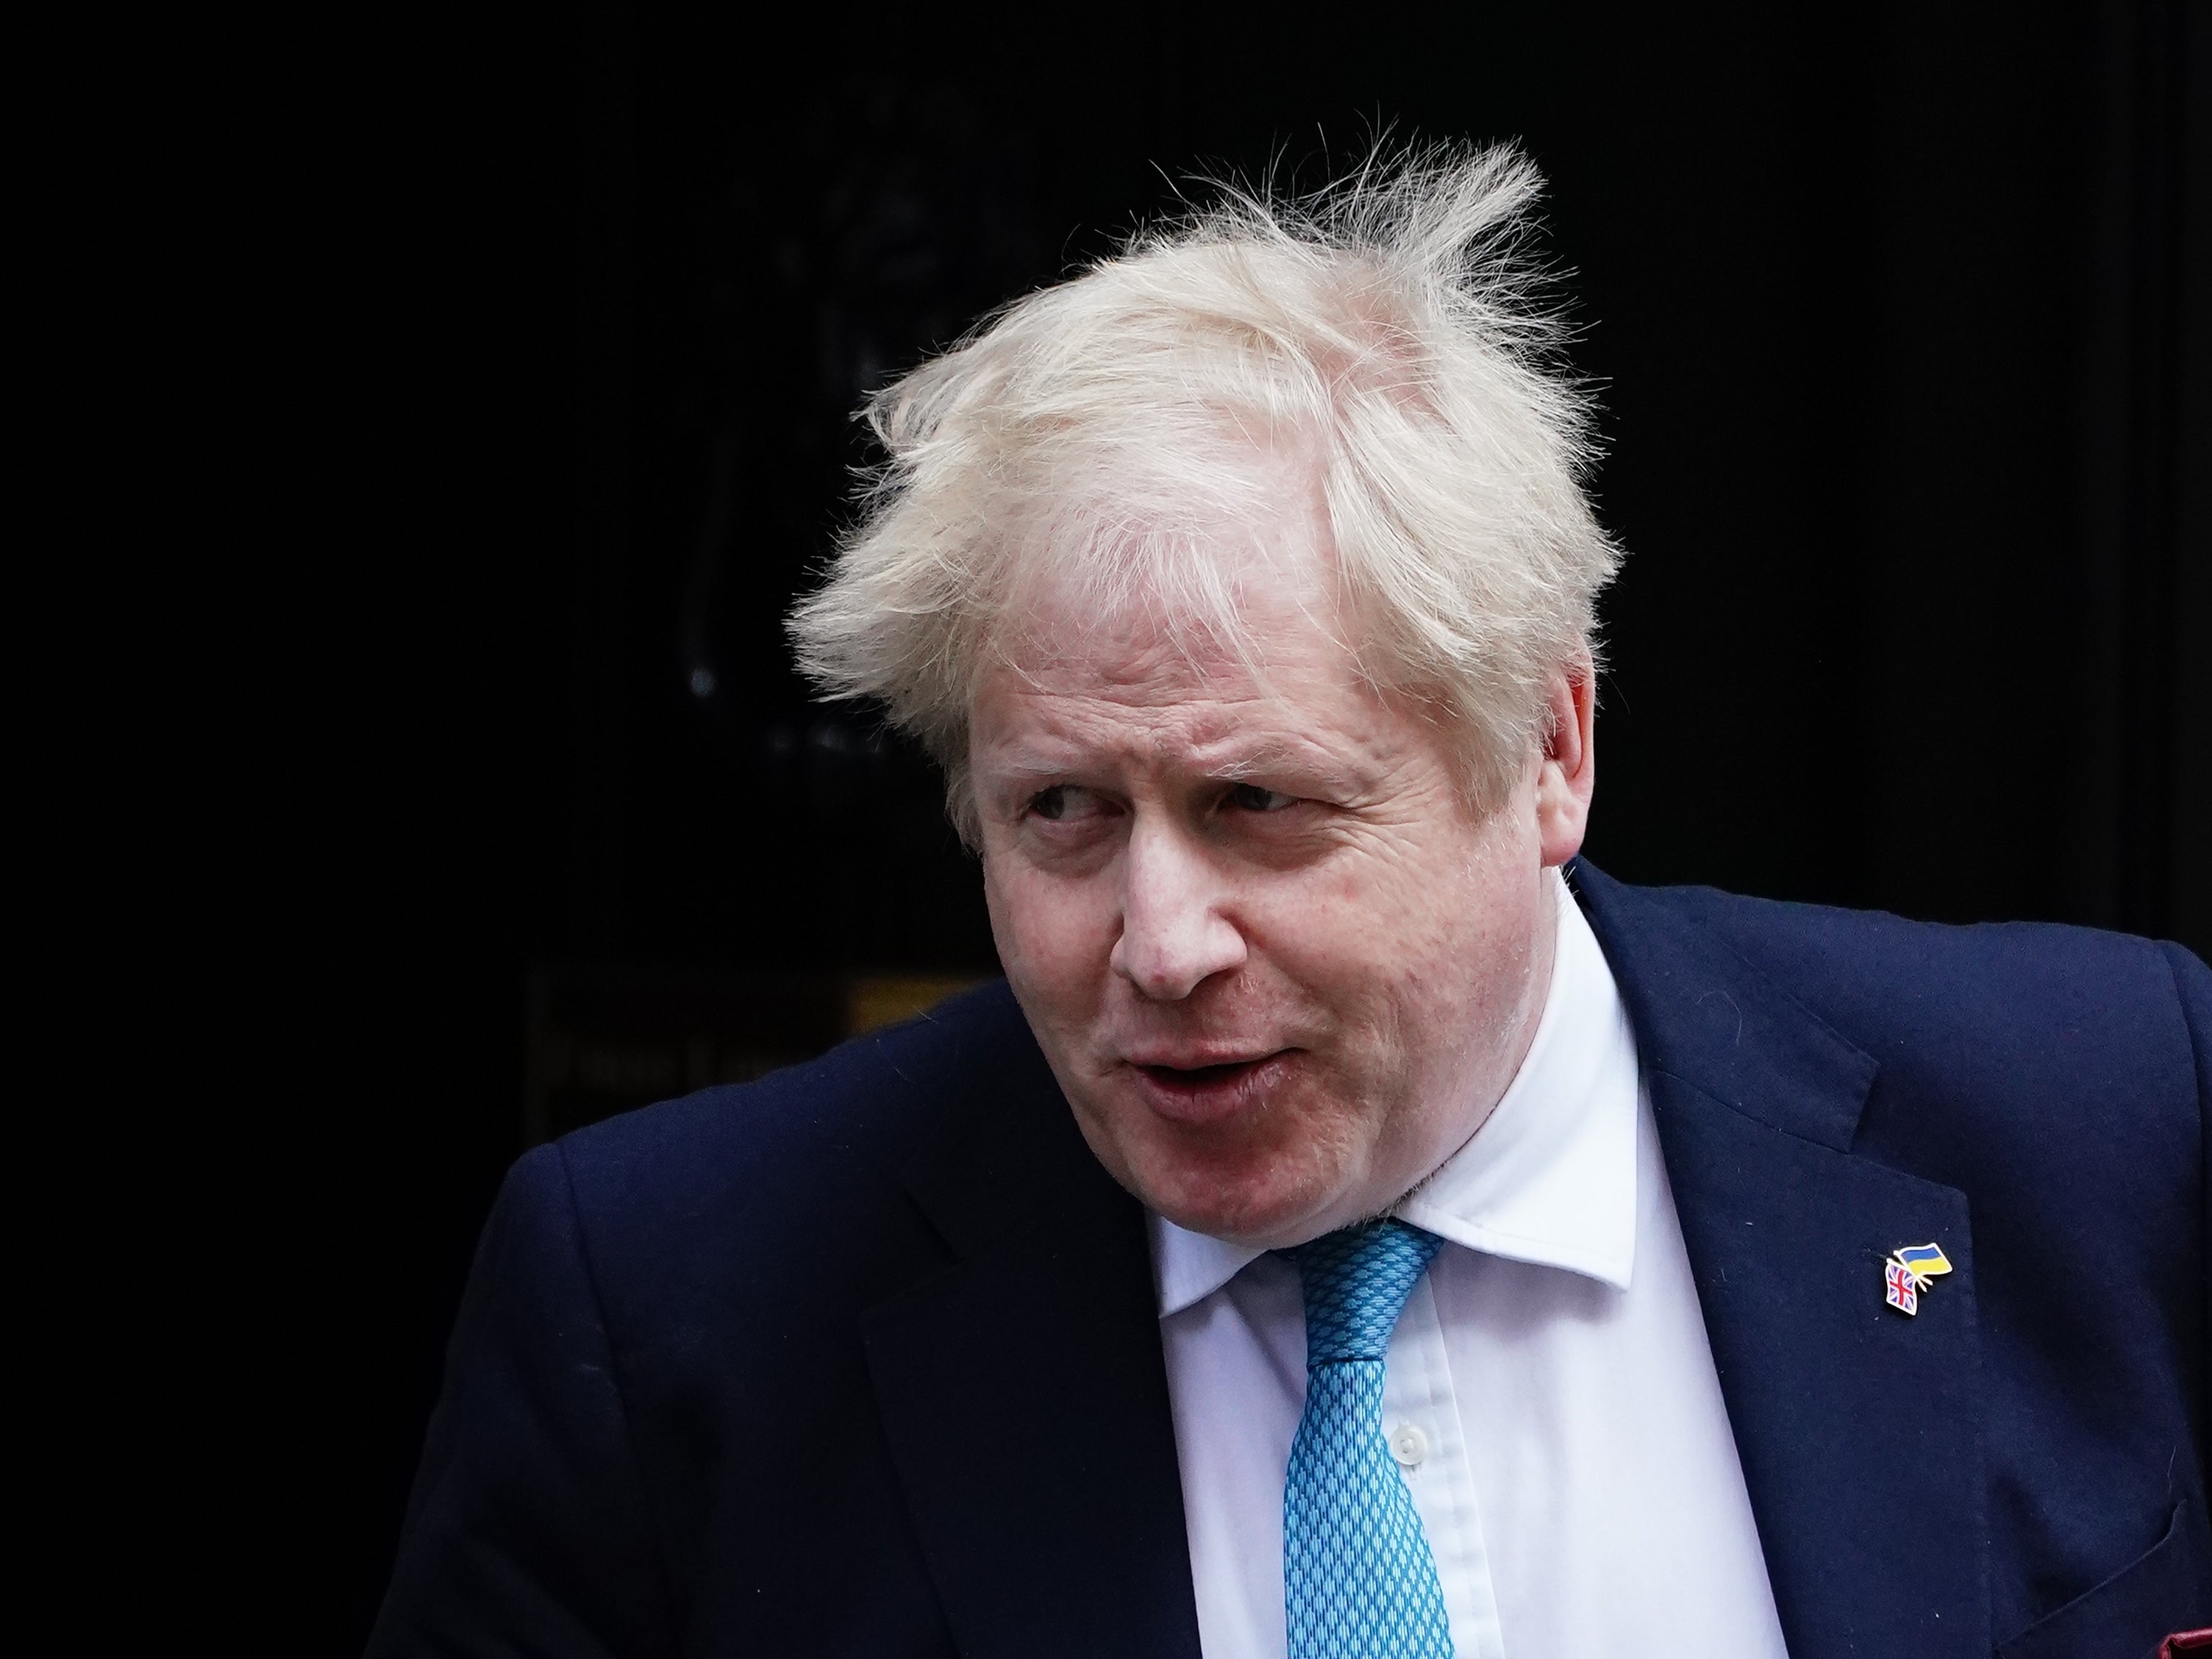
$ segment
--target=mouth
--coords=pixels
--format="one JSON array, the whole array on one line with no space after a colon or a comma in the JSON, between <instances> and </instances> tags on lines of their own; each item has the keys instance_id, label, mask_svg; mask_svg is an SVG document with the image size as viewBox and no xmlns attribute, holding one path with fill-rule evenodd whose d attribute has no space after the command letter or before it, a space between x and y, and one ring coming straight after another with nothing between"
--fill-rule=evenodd
<instances>
[{"instance_id":1,"label":"mouth","mask_svg":"<svg viewBox=\"0 0 2212 1659\"><path fill-rule=\"evenodd\" d=\"M1285 1049L1249 1059L1182 1066L1159 1063L1130 1063L1148 1104L1158 1115L1187 1125L1200 1126L1231 1119L1260 1107L1287 1072L1291 1051Z\"/></svg>"}]
</instances>

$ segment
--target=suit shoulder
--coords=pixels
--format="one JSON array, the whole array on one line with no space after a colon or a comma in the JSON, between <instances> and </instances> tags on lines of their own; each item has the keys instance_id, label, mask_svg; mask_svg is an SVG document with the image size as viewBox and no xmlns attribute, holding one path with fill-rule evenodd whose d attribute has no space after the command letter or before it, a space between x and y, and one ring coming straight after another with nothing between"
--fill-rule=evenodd
<instances>
[{"instance_id":1,"label":"suit shoulder","mask_svg":"<svg viewBox=\"0 0 2212 1659\"><path fill-rule=\"evenodd\" d=\"M2047 923L1936 924L1879 913L1746 897L1704 888L1647 889L1650 902L1717 938L1777 988L1881 1066L1888 1091L1899 1089L1974 1133L2036 1121L2078 1142L2086 1129L2104 1136L2116 1149L2173 1156L2199 1129L2203 967L2180 948L2111 932Z\"/></svg>"},{"instance_id":2,"label":"suit shoulder","mask_svg":"<svg viewBox=\"0 0 2212 1659\"><path fill-rule=\"evenodd\" d=\"M1912 921L1890 914L1744 896L1700 886L1651 890L1653 898L1717 934L1735 951L1802 1000L1871 1030L1893 1020L1907 1027L2013 1024L2027 1019L2093 1024L2120 1039L2148 1019L2165 1038L2179 1035L2183 983L2176 957L2203 970L2186 952L2131 935L2042 921L1953 925Z\"/></svg>"},{"instance_id":3,"label":"suit shoulder","mask_svg":"<svg viewBox=\"0 0 2212 1659\"><path fill-rule=\"evenodd\" d=\"M1003 980L954 997L914 1020L854 1038L816 1059L745 1084L715 1087L606 1120L565 1136L556 1145L586 1224L624 1225L653 1215L698 1219L714 1212L770 1227L787 1218L823 1216L881 1191L923 1145L943 1132L967 1101L1009 1070L1042 1065L1021 1012Z\"/></svg>"}]
</instances>

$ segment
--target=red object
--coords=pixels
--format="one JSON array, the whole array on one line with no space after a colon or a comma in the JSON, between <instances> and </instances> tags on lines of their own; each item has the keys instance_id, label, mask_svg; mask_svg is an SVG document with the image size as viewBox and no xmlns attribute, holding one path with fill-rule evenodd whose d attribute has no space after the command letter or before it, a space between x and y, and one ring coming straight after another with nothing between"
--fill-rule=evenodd
<instances>
[{"instance_id":1,"label":"red object","mask_svg":"<svg viewBox=\"0 0 2212 1659\"><path fill-rule=\"evenodd\" d=\"M2178 1659L2178 1656L2197 1651L2212 1651L2212 1626L2191 1631L2176 1632L2166 1638L2159 1651L2159 1659Z\"/></svg>"},{"instance_id":2,"label":"red object","mask_svg":"<svg viewBox=\"0 0 2212 1659\"><path fill-rule=\"evenodd\" d=\"M1887 1302L1908 1315L1917 1314L1917 1294L1910 1270L1893 1260L1886 1265Z\"/></svg>"}]
</instances>

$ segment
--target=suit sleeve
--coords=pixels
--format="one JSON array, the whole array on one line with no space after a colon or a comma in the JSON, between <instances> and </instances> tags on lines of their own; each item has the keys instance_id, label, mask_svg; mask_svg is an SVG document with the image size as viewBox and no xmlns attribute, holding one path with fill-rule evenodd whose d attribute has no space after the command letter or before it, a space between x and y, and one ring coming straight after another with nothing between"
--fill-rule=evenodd
<instances>
[{"instance_id":1,"label":"suit sleeve","mask_svg":"<svg viewBox=\"0 0 2212 1659\"><path fill-rule=\"evenodd\" d=\"M2204 1207L2199 1298L2200 1322L2192 1347L2198 1365L2191 1400L2198 1455L2208 1489L2212 1489L2212 1422L2208 1422L2208 1370L2212 1370L2212 969L2185 947L2169 942L2161 945L2172 972L2189 1031L2195 1065L2200 1129L2200 1200Z\"/></svg>"},{"instance_id":2,"label":"suit sleeve","mask_svg":"<svg viewBox=\"0 0 2212 1659\"><path fill-rule=\"evenodd\" d=\"M449 1354L443 1393L432 1422L386 1602L368 1647L368 1659L415 1659L415 1656L530 1656L532 1659L636 1659L672 1651L663 1571L562 1150L551 1145L532 1152L510 1171L479 1247Z\"/></svg>"}]
</instances>

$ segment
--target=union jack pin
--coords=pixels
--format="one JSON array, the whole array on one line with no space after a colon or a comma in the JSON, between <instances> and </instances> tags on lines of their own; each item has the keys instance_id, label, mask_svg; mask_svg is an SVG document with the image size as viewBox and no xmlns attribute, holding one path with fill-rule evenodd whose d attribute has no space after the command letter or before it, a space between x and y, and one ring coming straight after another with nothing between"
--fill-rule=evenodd
<instances>
[{"instance_id":1,"label":"union jack pin","mask_svg":"<svg viewBox=\"0 0 2212 1659\"><path fill-rule=\"evenodd\" d=\"M1919 1296L1928 1290L1936 1278L1952 1273L1953 1267L1938 1245L1933 1243L1899 1248L1885 1262L1886 1303L1908 1316L1917 1315Z\"/></svg>"}]
</instances>

